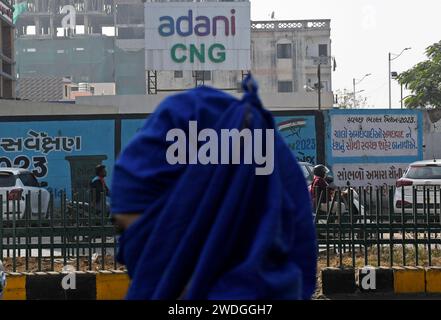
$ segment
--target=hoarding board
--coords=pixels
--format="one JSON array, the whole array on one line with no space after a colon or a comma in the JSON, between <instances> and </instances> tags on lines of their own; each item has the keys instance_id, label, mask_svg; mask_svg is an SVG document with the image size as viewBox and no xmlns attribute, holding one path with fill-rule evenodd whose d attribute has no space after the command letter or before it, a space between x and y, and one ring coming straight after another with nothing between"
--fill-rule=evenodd
<instances>
[{"instance_id":1,"label":"hoarding board","mask_svg":"<svg viewBox=\"0 0 441 320\"><path fill-rule=\"evenodd\" d=\"M58 197L65 191L69 197L72 191L89 189L89 184L95 173L95 167L99 164L106 164L108 173L108 182L109 186L114 162L114 120L76 120L74 121L38 121L16 122L2 122L0 126L0 167L13 167L27 169L34 173L38 180L48 182L48 189Z\"/></svg>"},{"instance_id":2,"label":"hoarding board","mask_svg":"<svg viewBox=\"0 0 441 320\"><path fill-rule=\"evenodd\" d=\"M331 166L335 182L339 186L346 186L348 182L353 186L379 186L394 185L397 179L401 178L408 165L415 161L422 160L423 154L423 143L422 116L421 112L412 110L331 110L326 124L327 130L327 164Z\"/></svg>"},{"instance_id":3,"label":"hoarding board","mask_svg":"<svg viewBox=\"0 0 441 320\"><path fill-rule=\"evenodd\" d=\"M299 162L307 162L313 164L317 164L317 146L316 135L315 116L304 115L306 116L274 116L277 127L288 146Z\"/></svg>"},{"instance_id":4,"label":"hoarding board","mask_svg":"<svg viewBox=\"0 0 441 320\"><path fill-rule=\"evenodd\" d=\"M178 3L174 2L158 3L145 3L145 45L146 57L145 64L147 70L247 70L251 69L250 54L251 41L250 36L250 2L192 2Z\"/></svg>"}]
</instances>

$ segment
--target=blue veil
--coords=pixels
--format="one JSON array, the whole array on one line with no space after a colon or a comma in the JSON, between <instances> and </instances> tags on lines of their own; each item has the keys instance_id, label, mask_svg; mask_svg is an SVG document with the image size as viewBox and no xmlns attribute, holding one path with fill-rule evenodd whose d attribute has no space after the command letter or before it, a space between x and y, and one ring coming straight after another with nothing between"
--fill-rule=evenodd
<instances>
[{"instance_id":1,"label":"blue veil","mask_svg":"<svg viewBox=\"0 0 441 320\"><path fill-rule=\"evenodd\" d=\"M276 129L271 114L264 109L257 93L257 86L250 76L244 82L245 94L241 100L218 90L203 86L166 98L146 121L143 127L122 152L115 166L112 182L112 213L143 213L119 238L118 261L125 265L132 280L126 299L174 300L179 299L204 300L309 299L315 290L317 249L310 198L304 177L292 153L276 130L274 146L274 172L269 175L255 175L256 164L219 165L185 164L170 165L166 159L166 150L173 143L166 141L167 132L174 127L188 132L188 121L197 121L198 129L211 128L218 132L222 129Z\"/></svg>"}]
</instances>

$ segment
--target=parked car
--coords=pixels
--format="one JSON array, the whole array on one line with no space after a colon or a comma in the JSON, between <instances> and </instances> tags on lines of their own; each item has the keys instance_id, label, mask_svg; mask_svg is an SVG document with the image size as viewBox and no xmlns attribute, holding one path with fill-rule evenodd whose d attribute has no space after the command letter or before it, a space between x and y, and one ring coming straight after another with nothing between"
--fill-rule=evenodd
<instances>
[{"instance_id":1,"label":"parked car","mask_svg":"<svg viewBox=\"0 0 441 320\"><path fill-rule=\"evenodd\" d=\"M15 168L0 168L0 194L2 198L3 219L7 219L9 214L9 219L12 219L11 215L12 215L14 211L13 203L15 202L16 207L15 209L18 214L18 218L23 218L26 210L26 195L30 194L30 207L31 219L38 217L39 207L39 195L41 191L41 215L42 217L46 216L50 199L50 193L45 188L48 184L44 182L39 183L33 173L27 170Z\"/></svg>"},{"instance_id":2,"label":"parked car","mask_svg":"<svg viewBox=\"0 0 441 320\"><path fill-rule=\"evenodd\" d=\"M441 186L441 159L436 159L434 160L420 161L410 164L402 177L396 183L396 188L394 196L394 209L395 213L402 213L404 208L405 213L414 213L414 203L416 206L416 212L423 215L426 202L426 208L431 208L433 214L435 201L434 192L435 188ZM440 205L439 192L437 194L437 210L439 210ZM416 197L414 200L414 189L416 193ZM427 198L427 192L429 192L429 196Z\"/></svg>"}]
</instances>

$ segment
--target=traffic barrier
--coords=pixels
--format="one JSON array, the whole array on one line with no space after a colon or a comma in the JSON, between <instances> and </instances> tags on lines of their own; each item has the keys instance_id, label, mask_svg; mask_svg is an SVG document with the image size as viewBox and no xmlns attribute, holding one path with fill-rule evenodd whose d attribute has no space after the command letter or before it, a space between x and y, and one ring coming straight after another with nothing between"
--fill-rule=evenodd
<instances>
[{"instance_id":1,"label":"traffic barrier","mask_svg":"<svg viewBox=\"0 0 441 320\"><path fill-rule=\"evenodd\" d=\"M21 273L7 273L7 281L4 293L3 299L6 300L26 300L26 275L25 275Z\"/></svg>"},{"instance_id":2,"label":"traffic barrier","mask_svg":"<svg viewBox=\"0 0 441 320\"><path fill-rule=\"evenodd\" d=\"M323 294L327 295L331 294L352 293L356 292L355 273L355 269L333 268L327 268L322 271L322 288Z\"/></svg>"},{"instance_id":3,"label":"traffic barrier","mask_svg":"<svg viewBox=\"0 0 441 320\"><path fill-rule=\"evenodd\" d=\"M3 300L123 300L126 294L129 286L129 278L125 271L116 270L95 272L91 271L77 271L73 273L47 272L23 273L7 273L7 283L4 294Z\"/></svg>"},{"instance_id":4,"label":"traffic barrier","mask_svg":"<svg viewBox=\"0 0 441 320\"><path fill-rule=\"evenodd\" d=\"M425 293L425 269L420 267L394 267L394 292L398 294L419 293Z\"/></svg>"},{"instance_id":5,"label":"traffic barrier","mask_svg":"<svg viewBox=\"0 0 441 320\"><path fill-rule=\"evenodd\" d=\"M426 292L429 293L437 294L441 293L441 267L431 267L426 269Z\"/></svg>"},{"instance_id":6,"label":"traffic barrier","mask_svg":"<svg viewBox=\"0 0 441 320\"><path fill-rule=\"evenodd\" d=\"M127 292L129 284L129 278L125 272L117 271L100 271L96 276L96 300L119 300L124 299L124 297Z\"/></svg>"},{"instance_id":7,"label":"traffic barrier","mask_svg":"<svg viewBox=\"0 0 441 320\"><path fill-rule=\"evenodd\" d=\"M361 292L368 293L394 293L394 274L393 269L382 267L378 268L369 268L359 269L358 276L358 280L357 284ZM374 283L371 282L374 281Z\"/></svg>"},{"instance_id":8,"label":"traffic barrier","mask_svg":"<svg viewBox=\"0 0 441 320\"><path fill-rule=\"evenodd\" d=\"M391 267L393 268L379 267L376 268L370 267L358 269L355 273L352 269L336 268L326 268L322 270L322 294L327 295L346 294L351 295L355 293L361 294L378 293L389 293L397 295L410 294L441 294L441 267L430 267L426 268L420 267ZM371 279L375 279L373 286Z\"/></svg>"}]
</instances>

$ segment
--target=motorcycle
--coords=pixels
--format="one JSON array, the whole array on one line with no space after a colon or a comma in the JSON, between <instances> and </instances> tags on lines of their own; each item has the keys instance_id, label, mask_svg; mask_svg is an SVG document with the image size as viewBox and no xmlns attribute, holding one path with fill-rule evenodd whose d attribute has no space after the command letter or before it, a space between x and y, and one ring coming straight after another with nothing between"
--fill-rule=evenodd
<instances>
[{"instance_id":1,"label":"motorcycle","mask_svg":"<svg viewBox=\"0 0 441 320\"><path fill-rule=\"evenodd\" d=\"M332 177L327 177L326 180L328 184L327 195L330 200L330 202L319 205L313 212L314 221L316 225L328 225L335 226L341 224L364 223L366 210L361 198L357 190L349 185L345 187L339 188L336 186ZM355 235L359 238L363 238L363 234L359 232ZM320 237L326 236L322 232L317 235Z\"/></svg>"},{"instance_id":2,"label":"motorcycle","mask_svg":"<svg viewBox=\"0 0 441 320\"><path fill-rule=\"evenodd\" d=\"M66 203L66 216L67 220L74 226L86 226L93 227L111 225L110 215L110 211L109 206L106 202L103 215L102 204L95 206L87 202L67 200ZM67 235L67 241L72 242L76 242L78 236L81 241L89 241L89 237L92 240L100 236L83 236Z\"/></svg>"}]
</instances>

